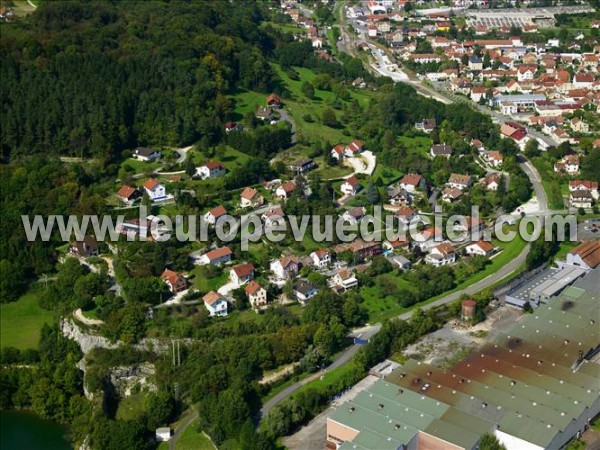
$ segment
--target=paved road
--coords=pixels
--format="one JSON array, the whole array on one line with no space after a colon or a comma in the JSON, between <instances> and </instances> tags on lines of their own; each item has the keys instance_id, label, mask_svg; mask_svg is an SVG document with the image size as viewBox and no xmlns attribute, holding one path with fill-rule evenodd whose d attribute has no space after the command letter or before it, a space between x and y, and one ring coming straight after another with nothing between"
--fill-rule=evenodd
<instances>
[{"instance_id":1,"label":"paved road","mask_svg":"<svg viewBox=\"0 0 600 450\"><path fill-rule=\"evenodd\" d=\"M279 109L280 119L287 122L291 125L291 129L292 133L291 138L291 145L292 145L296 144L297 140L297 132L296 134L297 129L295 121L293 119L284 108L280 108L282 109Z\"/></svg>"},{"instance_id":2,"label":"paved road","mask_svg":"<svg viewBox=\"0 0 600 450\"><path fill-rule=\"evenodd\" d=\"M548 211L548 203L547 196L543 187L541 177L539 173L532 163L523 156L519 154L519 164L522 169L529 178L533 186L535 193L537 197L540 210L538 212L545 215Z\"/></svg>"},{"instance_id":3,"label":"paved road","mask_svg":"<svg viewBox=\"0 0 600 450\"><path fill-rule=\"evenodd\" d=\"M175 450L177 442L183 432L198 416L198 412L195 410L191 413L178 425L169 441L169 450Z\"/></svg>"}]
</instances>

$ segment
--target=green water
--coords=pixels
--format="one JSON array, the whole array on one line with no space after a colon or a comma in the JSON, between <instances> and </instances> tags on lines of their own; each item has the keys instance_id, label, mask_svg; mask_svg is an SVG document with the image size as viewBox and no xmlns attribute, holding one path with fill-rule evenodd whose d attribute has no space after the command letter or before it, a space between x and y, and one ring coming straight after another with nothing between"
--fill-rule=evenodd
<instances>
[{"instance_id":1,"label":"green water","mask_svg":"<svg viewBox=\"0 0 600 450\"><path fill-rule=\"evenodd\" d=\"M63 427L53 422L47 421L33 414L23 412L9 411L2 411L0 414L0 449L5 450L68 450L73 449L64 436L67 430Z\"/></svg>"}]
</instances>

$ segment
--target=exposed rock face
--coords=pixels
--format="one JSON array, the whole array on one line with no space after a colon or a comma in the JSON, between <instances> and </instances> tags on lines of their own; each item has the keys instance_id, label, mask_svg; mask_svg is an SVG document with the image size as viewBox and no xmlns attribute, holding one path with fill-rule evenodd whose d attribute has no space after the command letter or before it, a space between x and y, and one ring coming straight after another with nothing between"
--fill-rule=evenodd
<instances>
[{"instance_id":1,"label":"exposed rock face","mask_svg":"<svg viewBox=\"0 0 600 450\"><path fill-rule=\"evenodd\" d=\"M63 317L60 324L61 329L64 336L77 342L84 354L97 347L101 348L112 349L116 348L120 345L117 343L112 343L106 338L102 336L87 334L80 329L73 321Z\"/></svg>"},{"instance_id":2,"label":"exposed rock face","mask_svg":"<svg viewBox=\"0 0 600 450\"><path fill-rule=\"evenodd\" d=\"M134 388L138 388L142 391L149 392L156 392L157 388L152 380L155 373L155 369L153 365L149 363L144 363L139 365L129 366L121 366L110 369L109 380L116 394L122 398L130 396Z\"/></svg>"},{"instance_id":3,"label":"exposed rock face","mask_svg":"<svg viewBox=\"0 0 600 450\"><path fill-rule=\"evenodd\" d=\"M89 334L84 331L72 320L68 318L62 318L60 324L61 330L64 336L77 342L84 354L86 354L94 348L114 349L119 347L123 343L119 342L114 343L105 337L93 334ZM159 353L167 351L168 347L168 343L163 343L156 339L151 339L145 338L133 347L139 350L156 352Z\"/></svg>"}]
</instances>

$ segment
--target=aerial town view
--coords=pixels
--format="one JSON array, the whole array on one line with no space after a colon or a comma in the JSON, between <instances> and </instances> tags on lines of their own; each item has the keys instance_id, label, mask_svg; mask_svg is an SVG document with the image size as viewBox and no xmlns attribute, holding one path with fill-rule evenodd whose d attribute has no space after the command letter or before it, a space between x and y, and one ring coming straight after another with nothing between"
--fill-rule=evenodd
<instances>
[{"instance_id":1,"label":"aerial town view","mask_svg":"<svg viewBox=\"0 0 600 450\"><path fill-rule=\"evenodd\" d=\"M0 0L0 449L5 450L571 450L600 450L600 0Z\"/></svg>"}]
</instances>

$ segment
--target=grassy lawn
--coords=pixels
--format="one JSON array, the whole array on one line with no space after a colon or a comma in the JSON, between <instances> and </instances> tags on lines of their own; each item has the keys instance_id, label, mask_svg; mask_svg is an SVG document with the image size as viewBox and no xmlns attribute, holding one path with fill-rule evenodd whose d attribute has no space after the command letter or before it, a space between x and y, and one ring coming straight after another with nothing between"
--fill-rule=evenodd
<instances>
[{"instance_id":1,"label":"grassy lawn","mask_svg":"<svg viewBox=\"0 0 600 450\"><path fill-rule=\"evenodd\" d=\"M305 378L311 375L307 373L303 373L292 377L290 379L282 383L276 385L263 396L261 398L262 402L265 403L279 393L288 387Z\"/></svg>"},{"instance_id":2,"label":"grassy lawn","mask_svg":"<svg viewBox=\"0 0 600 450\"><path fill-rule=\"evenodd\" d=\"M540 174L542 180L542 184L547 196L550 209L564 209L563 190L563 185L566 185L566 181L555 174L552 162L545 156L539 156L541 157L532 158L532 162Z\"/></svg>"},{"instance_id":3,"label":"grassy lawn","mask_svg":"<svg viewBox=\"0 0 600 450\"><path fill-rule=\"evenodd\" d=\"M429 155L430 148L432 144L432 140L430 138L422 136L412 137L404 136L400 136L396 139L403 144L409 151L418 153L425 157Z\"/></svg>"},{"instance_id":4,"label":"grassy lawn","mask_svg":"<svg viewBox=\"0 0 600 450\"><path fill-rule=\"evenodd\" d=\"M377 280L375 285L370 287L364 287L359 291L364 300L362 305L368 312L370 323L376 323L393 316L399 315L411 309L412 307L405 308L400 306L395 298L391 296L386 296L382 294ZM380 277L394 280L399 288L411 291L414 291L414 287L407 281L399 277L392 274L385 274Z\"/></svg>"},{"instance_id":5,"label":"grassy lawn","mask_svg":"<svg viewBox=\"0 0 600 450\"><path fill-rule=\"evenodd\" d=\"M559 243L559 249L555 256L555 260L564 260L569 252L579 244L576 242L564 241Z\"/></svg>"},{"instance_id":6,"label":"grassy lawn","mask_svg":"<svg viewBox=\"0 0 600 450\"><path fill-rule=\"evenodd\" d=\"M216 277L210 279L205 277L202 273L202 266L199 266L190 271L190 276L194 274L193 280L193 284L195 288L202 292L208 292L212 290L216 290L228 282L229 270L225 270L222 274Z\"/></svg>"},{"instance_id":7,"label":"grassy lawn","mask_svg":"<svg viewBox=\"0 0 600 450\"><path fill-rule=\"evenodd\" d=\"M9 346L21 349L37 348L39 343L40 331L44 324L53 322L55 319L54 313L45 310L40 307L38 301L38 292L31 290L16 301L0 305L0 345L3 347Z\"/></svg>"},{"instance_id":8,"label":"grassy lawn","mask_svg":"<svg viewBox=\"0 0 600 450\"><path fill-rule=\"evenodd\" d=\"M340 381L354 371L357 370L352 361L343 365L326 373L322 376L304 385L294 392L293 396L297 396L301 392L305 391L311 388L319 390L324 390L331 386L339 385Z\"/></svg>"},{"instance_id":9,"label":"grassy lawn","mask_svg":"<svg viewBox=\"0 0 600 450\"><path fill-rule=\"evenodd\" d=\"M119 172L119 178L123 179L136 174L141 173L149 174L160 167L161 163L156 161L152 162L147 162L136 160L138 159L130 158L124 161L121 165Z\"/></svg>"},{"instance_id":10,"label":"grassy lawn","mask_svg":"<svg viewBox=\"0 0 600 450\"><path fill-rule=\"evenodd\" d=\"M184 430L176 444L176 450L216 450L216 446L212 442L205 434L197 430L198 422L196 419Z\"/></svg>"},{"instance_id":11,"label":"grassy lawn","mask_svg":"<svg viewBox=\"0 0 600 450\"><path fill-rule=\"evenodd\" d=\"M145 403L146 397L144 394L138 393L139 394L134 394L121 400L120 400L116 414L116 420L135 420L141 417L145 412Z\"/></svg>"}]
</instances>

